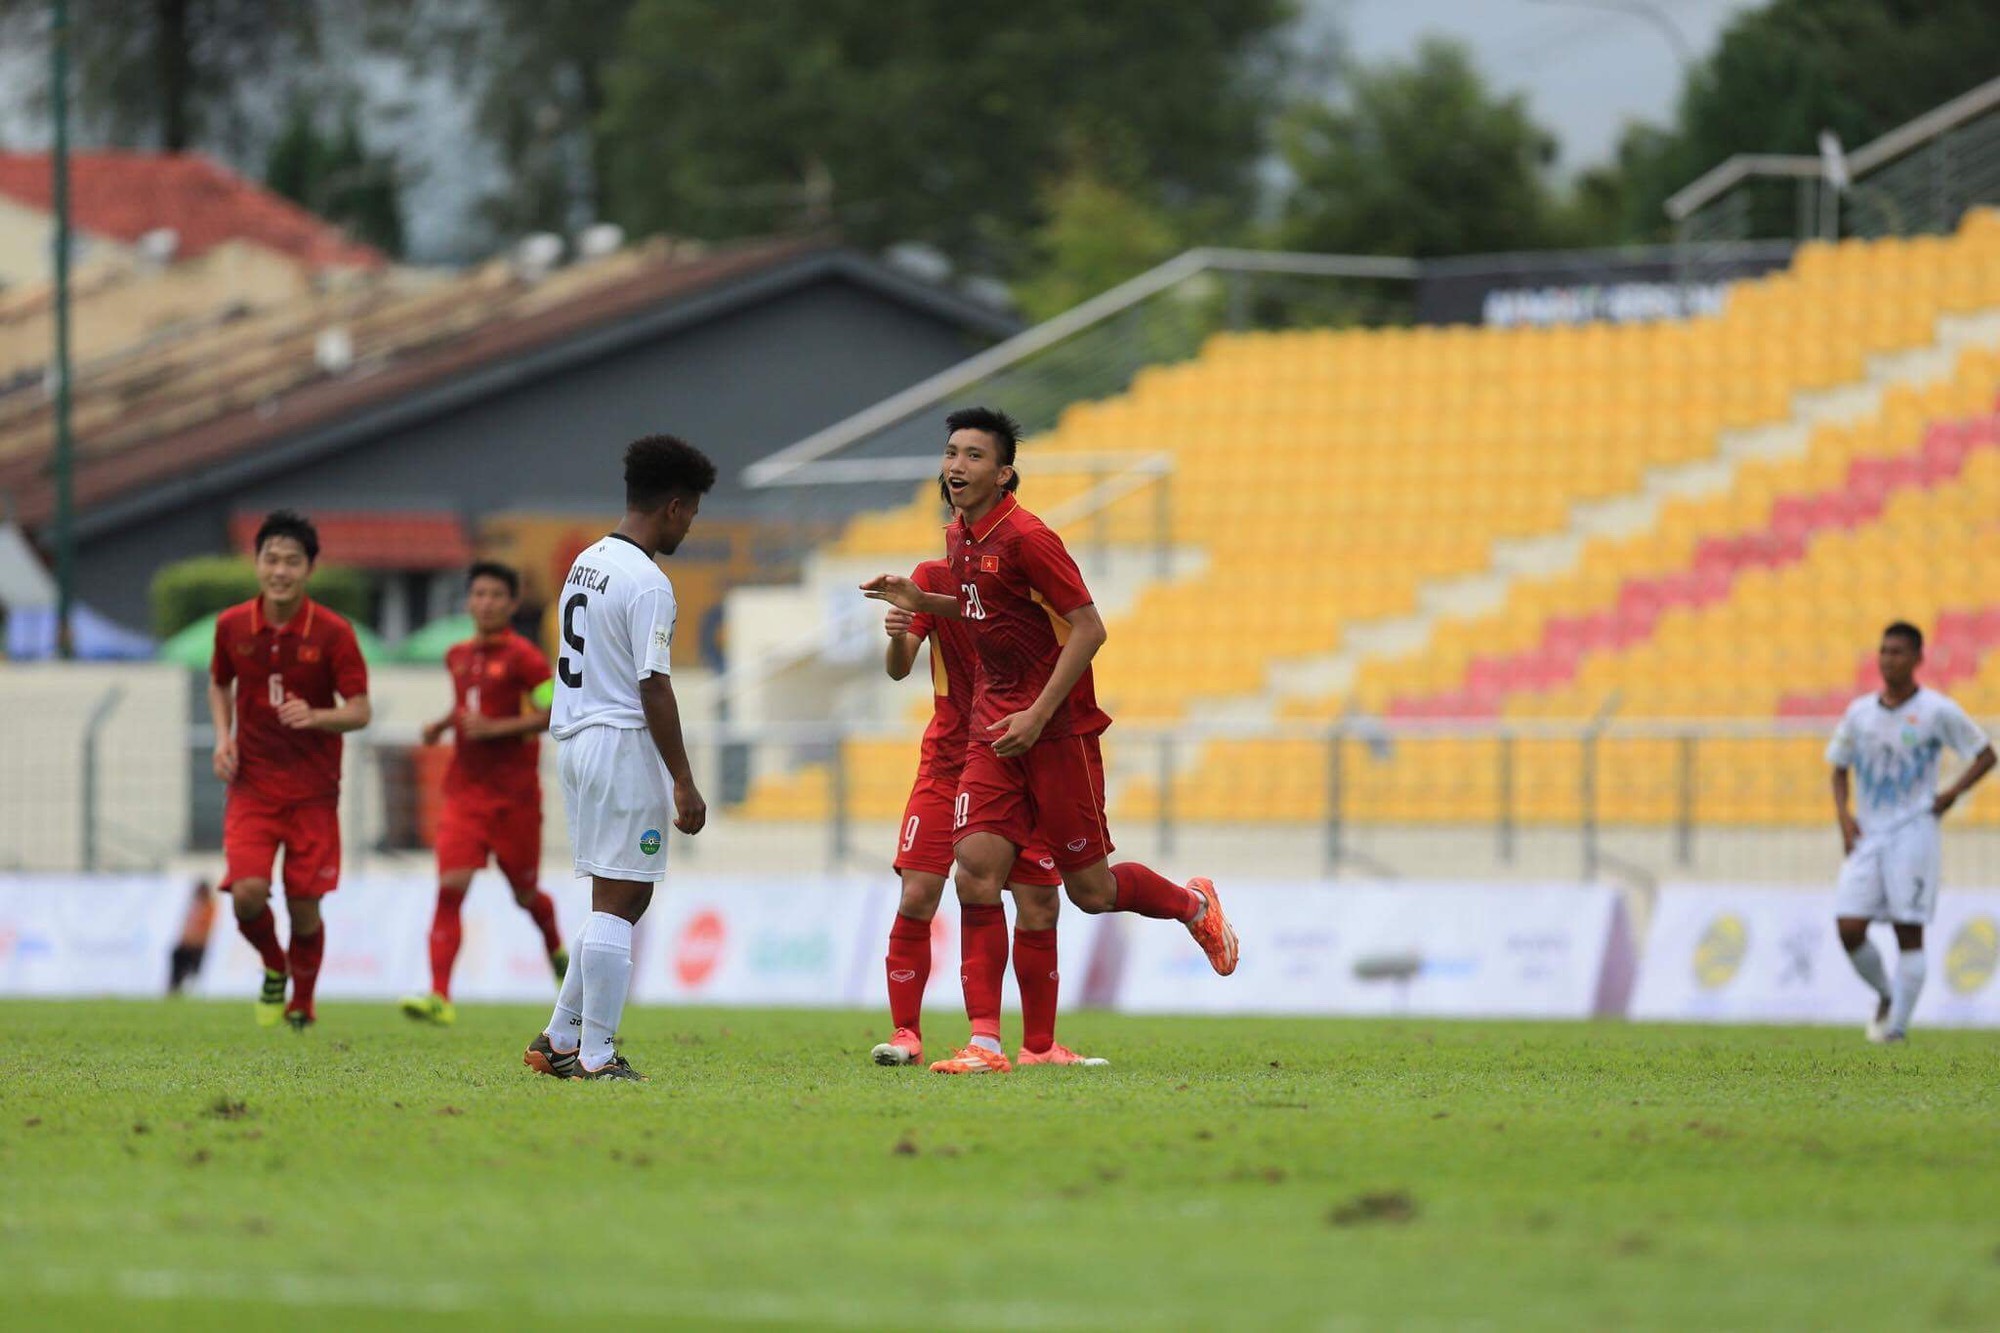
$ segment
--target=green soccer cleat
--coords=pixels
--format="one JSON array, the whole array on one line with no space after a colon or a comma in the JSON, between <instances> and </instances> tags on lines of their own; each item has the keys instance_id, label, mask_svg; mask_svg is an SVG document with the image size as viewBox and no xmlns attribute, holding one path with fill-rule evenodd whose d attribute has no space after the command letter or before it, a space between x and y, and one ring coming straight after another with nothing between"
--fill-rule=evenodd
<instances>
[{"instance_id":1,"label":"green soccer cleat","mask_svg":"<svg viewBox=\"0 0 2000 1333\"><path fill-rule=\"evenodd\" d=\"M455 1022L455 1006L443 996L432 994L404 998L400 1003L400 1010L412 1020L442 1026L449 1026Z\"/></svg>"},{"instance_id":2,"label":"green soccer cleat","mask_svg":"<svg viewBox=\"0 0 2000 1333\"><path fill-rule=\"evenodd\" d=\"M254 1006L255 1021L259 1027L276 1027L284 1016L287 977L284 972L266 969L259 997Z\"/></svg>"},{"instance_id":3,"label":"green soccer cleat","mask_svg":"<svg viewBox=\"0 0 2000 1333\"><path fill-rule=\"evenodd\" d=\"M649 1081L646 1077L634 1070L622 1054L614 1054L609 1062L597 1070L586 1069L579 1063L571 1078L582 1081Z\"/></svg>"},{"instance_id":4,"label":"green soccer cleat","mask_svg":"<svg viewBox=\"0 0 2000 1333\"><path fill-rule=\"evenodd\" d=\"M559 986L565 980L570 961L570 957L566 949L558 949L549 955L549 961Z\"/></svg>"}]
</instances>

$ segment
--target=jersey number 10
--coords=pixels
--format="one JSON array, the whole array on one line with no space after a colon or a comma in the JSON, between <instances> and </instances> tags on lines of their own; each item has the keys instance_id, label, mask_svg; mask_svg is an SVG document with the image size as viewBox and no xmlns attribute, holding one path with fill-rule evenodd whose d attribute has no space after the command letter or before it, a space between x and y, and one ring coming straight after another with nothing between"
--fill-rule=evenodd
<instances>
[{"instance_id":1,"label":"jersey number 10","mask_svg":"<svg viewBox=\"0 0 2000 1333\"><path fill-rule=\"evenodd\" d=\"M564 686L577 690L583 685L583 659L585 644L580 614L587 609L587 596L580 592L571 596L563 605L561 620L562 639L566 649L574 649L577 661L573 667L569 651L559 654L558 673Z\"/></svg>"}]
</instances>

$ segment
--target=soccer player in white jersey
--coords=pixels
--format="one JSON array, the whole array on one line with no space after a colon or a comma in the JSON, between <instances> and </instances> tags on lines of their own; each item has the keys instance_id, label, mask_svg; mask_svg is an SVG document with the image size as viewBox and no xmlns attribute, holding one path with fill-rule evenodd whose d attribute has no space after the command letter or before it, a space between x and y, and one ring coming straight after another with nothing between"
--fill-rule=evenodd
<instances>
[{"instance_id":1,"label":"soccer player in white jersey","mask_svg":"<svg viewBox=\"0 0 2000 1333\"><path fill-rule=\"evenodd\" d=\"M625 454L626 513L616 530L578 555L560 592L561 641L551 722L577 877L592 879L592 910L578 937L550 1023L524 1052L524 1064L541 1074L574 1079L641 1080L614 1044L632 972L632 932L664 875L666 825L694 836L705 824L706 808L690 770L669 670L677 607L673 589L654 559L679 547L716 478L716 467L701 452L677 438L658 434L632 442Z\"/></svg>"},{"instance_id":2,"label":"soccer player in white jersey","mask_svg":"<svg viewBox=\"0 0 2000 1333\"><path fill-rule=\"evenodd\" d=\"M1923 635L1914 625L1898 621L1884 630L1877 654L1883 690L1856 699L1847 709L1826 752L1833 769L1832 788L1846 858L1839 877L1836 899L1837 932L1857 973L1878 994L1879 1004L1866 1034L1874 1042L1903 1042L1926 974L1922 935L1936 908L1940 872L1939 823L1946 812L1995 766L1995 753L1985 734L1951 698L1919 685L1914 675L1922 661ZM1892 924L1899 952L1893 984L1866 930L1876 919ZM1938 756L1946 745L1970 763L1948 789L1937 791ZM1850 813L1850 769L1859 808Z\"/></svg>"}]
</instances>

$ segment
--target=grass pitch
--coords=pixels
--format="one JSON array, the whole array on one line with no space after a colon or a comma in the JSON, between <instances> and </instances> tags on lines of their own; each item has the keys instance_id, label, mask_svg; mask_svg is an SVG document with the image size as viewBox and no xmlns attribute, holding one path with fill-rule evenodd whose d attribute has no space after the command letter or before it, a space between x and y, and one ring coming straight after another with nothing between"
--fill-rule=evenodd
<instances>
[{"instance_id":1,"label":"grass pitch","mask_svg":"<svg viewBox=\"0 0 2000 1333\"><path fill-rule=\"evenodd\" d=\"M390 1009L333 1003L312 1035L254 1029L248 1004L0 1004L0 1245L9 1261L8 1327L333 1328L550 1325L580 1317L617 1325L908 1328L1314 1327L1663 1328L1994 1327L2000 1308L2000 1039L1923 1030L1907 1049L1868 1048L1854 1031L1402 1022L1143 1020L1079 1013L1064 1023L1071 1044L1115 1058L1112 1070L1031 1069L1006 1078L954 1079L864 1063L882 1028L875 1014L636 1009L627 1013L626 1050L654 1080L646 1087L564 1084L531 1076L517 1060L545 1011L468 1007L454 1030L417 1029ZM960 1023L937 1013L933 1041L958 1035Z\"/></svg>"}]
</instances>

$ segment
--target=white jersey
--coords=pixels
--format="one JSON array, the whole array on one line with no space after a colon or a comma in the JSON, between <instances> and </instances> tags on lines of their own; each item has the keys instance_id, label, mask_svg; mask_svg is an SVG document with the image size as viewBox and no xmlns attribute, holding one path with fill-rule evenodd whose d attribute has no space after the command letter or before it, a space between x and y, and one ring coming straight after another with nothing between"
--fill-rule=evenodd
<instances>
[{"instance_id":1,"label":"white jersey","mask_svg":"<svg viewBox=\"0 0 2000 1333\"><path fill-rule=\"evenodd\" d=\"M1872 693L1851 702L1827 749L1827 762L1838 768L1852 768L1855 779L1856 817L1864 836L1884 834L1928 814L1935 799L1940 753L1947 745L1962 758L1970 758L1986 748L1989 739L1954 700L1930 688L1919 688L1916 694L1893 710Z\"/></svg>"},{"instance_id":2,"label":"white jersey","mask_svg":"<svg viewBox=\"0 0 2000 1333\"><path fill-rule=\"evenodd\" d=\"M670 581L652 558L631 539L612 533L584 551L574 561L560 593L560 649L551 719L551 735L562 741L593 725L633 730L646 727L637 684L650 674L668 675L677 607Z\"/></svg>"}]
</instances>

